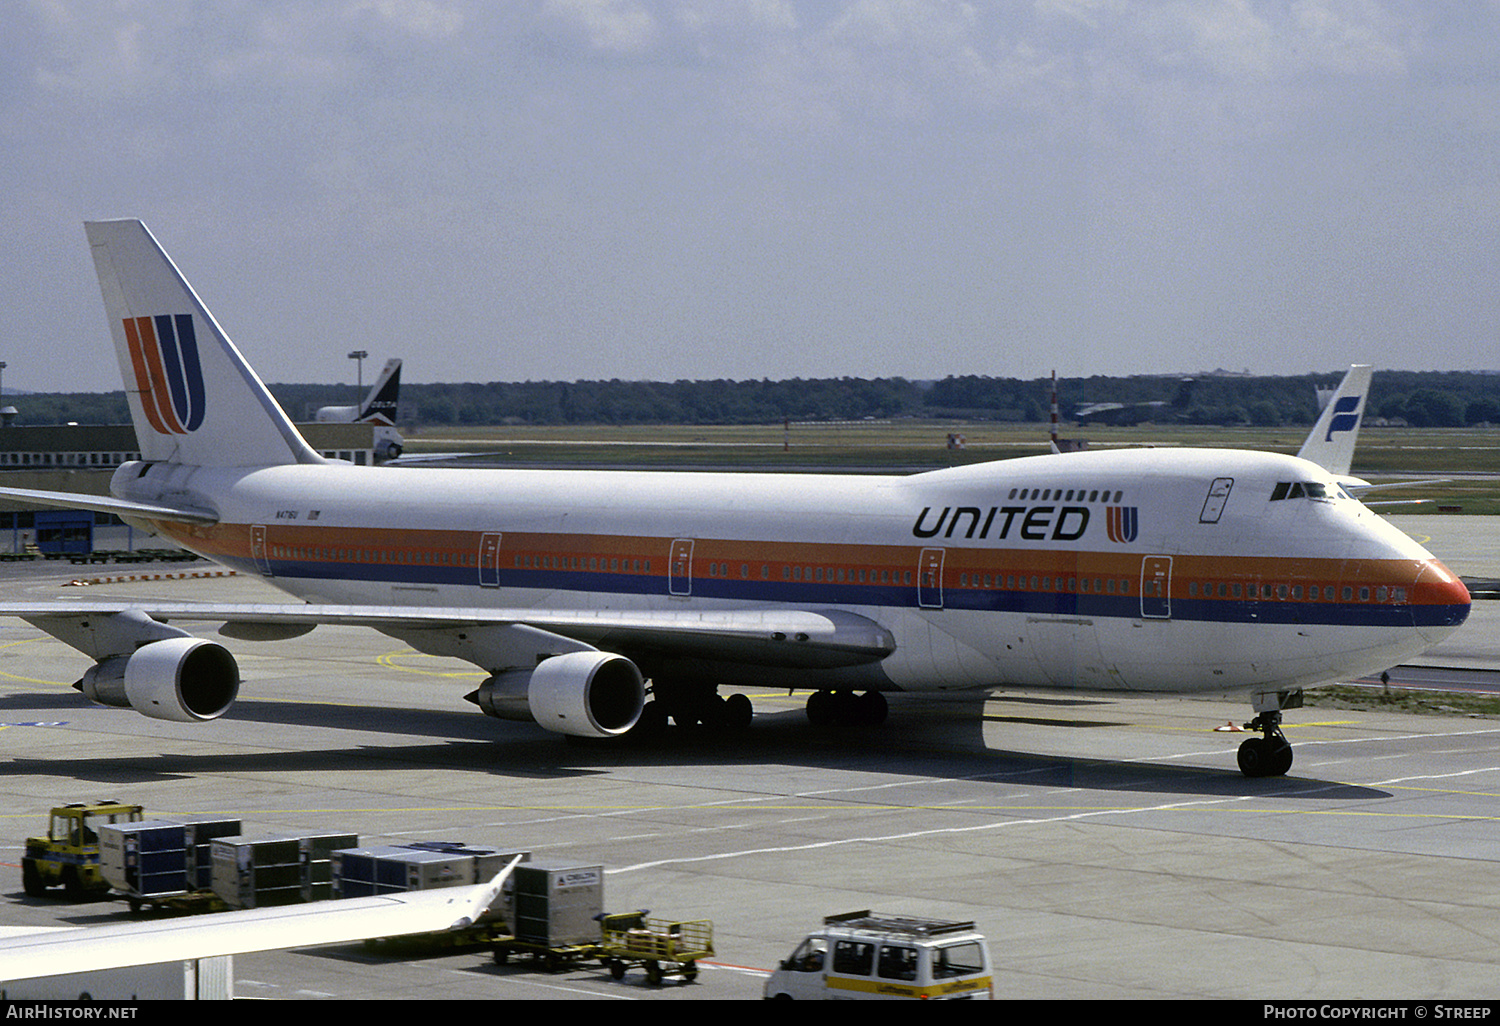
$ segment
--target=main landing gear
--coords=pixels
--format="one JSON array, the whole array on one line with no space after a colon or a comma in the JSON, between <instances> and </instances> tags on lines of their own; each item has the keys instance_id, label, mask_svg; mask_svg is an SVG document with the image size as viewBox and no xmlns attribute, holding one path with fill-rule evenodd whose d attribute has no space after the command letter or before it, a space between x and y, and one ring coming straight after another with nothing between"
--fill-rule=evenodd
<instances>
[{"instance_id":1,"label":"main landing gear","mask_svg":"<svg viewBox=\"0 0 1500 1026\"><path fill-rule=\"evenodd\" d=\"M741 732L750 726L754 711L748 697L739 692L720 697L713 686L653 681L648 701L632 734L643 737L658 736L671 725L681 728L705 729L726 733ZM860 692L839 689L815 691L806 701L806 715L812 724L819 727L874 726L884 723L888 715L888 704L884 695L877 691Z\"/></svg>"},{"instance_id":2,"label":"main landing gear","mask_svg":"<svg viewBox=\"0 0 1500 1026\"><path fill-rule=\"evenodd\" d=\"M1237 754L1238 767L1246 777L1284 776L1292 766L1293 750L1281 730L1282 710L1303 707L1303 691L1258 693L1252 696L1253 709L1257 714L1253 720L1245 725L1245 729L1260 731L1263 737L1246 739L1241 745Z\"/></svg>"},{"instance_id":3,"label":"main landing gear","mask_svg":"<svg viewBox=\"0 0 1500 1026\"><path fill-rule=\"evenodd\" d=\"M650 698L642 712L637 731L644 734L655 734L665 730L670 722L681 728L704 728L726 732L738 732L749 728L753 717L753 709L749 698L740 692L720 697L716 688L709 686L668 685L653 683Z\"/></svg>"},{"instance_id":4,"label":"main landing gear","mask_svg":"<svg viewBox=\"0 0 1500 1026\"><path fill-rule=\"evenodd\" d=\"M872 726L884 723L888 714L888 704L883 694L877 691L869 691L857 694L848 690L820 690L809 696L806 705L806 713L810 722L816 726Z\"/></svg>"}]
</instances>

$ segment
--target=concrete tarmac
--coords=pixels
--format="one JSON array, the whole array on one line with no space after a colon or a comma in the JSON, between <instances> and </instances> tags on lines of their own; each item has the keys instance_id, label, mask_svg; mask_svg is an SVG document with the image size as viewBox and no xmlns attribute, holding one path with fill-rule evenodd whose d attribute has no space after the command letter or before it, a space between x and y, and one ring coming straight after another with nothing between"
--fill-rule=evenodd
<instances>
[{"instance_id":1,"label":"concrete tarmac","mask_svg":"<svg viewBox=\"0 0 1500 1026\"><path fill-rule=\"evenodd\" d=\"M483 998L661 1000L759 998L764 976L824 914L860 909L971 919L991 938L997 998L1490 999L1500 996L1500 720L1303 709L1286 716L1297 759L1287 778L1247 781L1234 766L1241 734L1216 730L1249 718L1248 702L1024 695L895 701L883 727L827 733L807 725L800 696L754 691L755 725L742 737L679 736L658 747L571 743L530 726L486 719L461 698L482 676L464 663L420 656L372 632L328 627L279 645L232 642L245 678L240 703L218 722L184 726L91 706L69 687L87 659L20 622L0 622L0 874L0 925L87 925L125 917L124 903L26 899L18 868L24 836L45 830L47 810L56 803L107 797L144 803L148 812L238 816L247 832L349 830L367 844L443 839L532 851L536 857L605 866L607 907L714 922L717 954L693 983L648 987L638 970L617 982L595 964L548 975L524 960L497 967L482 951L383 954L352 945L236 957L236 995L249 998L422 999ZM242 577L100 583L80 592L57 566L3 570L10 593L245 600L268 595L262 583ZM1471 517L1394 518L1460 572L1500 576L1500 524ZM1481 608L1431 661L1500 667L1495 617Z\"/></svg>"}]
</instances>

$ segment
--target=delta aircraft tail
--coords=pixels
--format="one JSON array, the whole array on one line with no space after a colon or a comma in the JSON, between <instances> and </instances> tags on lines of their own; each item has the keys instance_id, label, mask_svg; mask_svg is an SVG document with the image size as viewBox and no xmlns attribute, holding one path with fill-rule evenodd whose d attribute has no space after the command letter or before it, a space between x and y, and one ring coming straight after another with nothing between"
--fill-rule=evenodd
<instances>
[{"instance_id":1,"label":"delta aircraft tail","mask_svg":"<svg viewBox=\"0 0 1500 1026\"><path fill-rule=\"evenodd\" d=\"M397 418L401 362L400 358L393 358L387 362L378 378L362 403L356 406L328 406L319 408L315 414L315 421L321 423L361 422L374 424L378 426L393 426Z\"/></svg>"},{"instance_id":2,"label":"delta aircraft tail","mask_svg":"<svg viewBox=\"0 0 1500 1026\"><path fill-rule=\"evenodd\" d=\"M85 223L85 227L95 263L143 461L213 467L258 466L325 462L305 441L144 224L132 219Z\"/></svg>"}]
</instances>

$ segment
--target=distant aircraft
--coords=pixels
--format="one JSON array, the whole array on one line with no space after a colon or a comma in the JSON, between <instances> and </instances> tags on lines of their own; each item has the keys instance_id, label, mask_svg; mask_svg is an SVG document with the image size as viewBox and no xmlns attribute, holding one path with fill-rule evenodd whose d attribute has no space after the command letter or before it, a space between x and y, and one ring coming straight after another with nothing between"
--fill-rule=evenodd
<instances>
[{"instance_id":1,"label":"distant aircraft","mask_svg":"<svg viewBox=\"0 0 1500 1026\"><path fill-rule=\"evenodd\" d=\"M487 883L202 915L186 919L166 918L80 928L46 930L0 938L0 989L8 999L59 995L54 977L79 977L118 969L255 952L463 929L473 925L500 896L504 882L520 860L519 856ZM90 996L97 999L116 996L98 991L96 981L88 981Z\"/></svg>"},{"instance_id":2,"label":"distant aircraft","mask_svg":"<svg viewBox=\"0 0 1500 1026\"><path fill-rule=\"evenodd\" d=\"M319 408L314 415L317 423L366 423L373 426L375 459L382 462L394 461L401 457L404 447L404 440L395 427L398 411L398 401L401 359L392 359L387 362L364 401L359 406L327 406Z\"/></svg>"},{"instance_id":3,"label":"distant aircraft","mask_svg":"<svg viewBox=\"0 0 1500 1026\"><path fill-rule=\"evenodd\" d=\"M322 423L364 422L393 427L397 418L401 360L394 358L387 362L363 402L356 406L327 406L319 408L315 414L315 422Z\"/></svg>"},{"instance_id":4,"label":"distant aircraft","mask_svg":"<svg viewBox=\"0 0 1500 1026\"><path fill-rule=\"evenodd\" d=\"M112 498L0 489L31 502L112 512L303 600L284 604L200 604L119 599L0 603L0 615L20 616L94 660L78 685L90 699L171 720L213 720L238 696L238 665L227 648L177 627L178 620L221 621L225 637L266 640L291 638L323 623L368 625L425 653L463 658L491 674L471 697L486 712L568 734L608 737L673 721L738 728L753 716L746 695L718 696L721 684L810 690L806 714L817 723L884 721L887 693L993 689L1243 694L1256 714L1238 760L1246 775L1285 774L1293 758L1280 726L1283 709L1299 707L1303 688L1383 670L1435 644L1467 619L1471 596L1434 556L1339 489L1335 476L1310 461L1280 454L1220 449L1149 449L1036 456L900 476L353 467L313 452L145 227L131 219L86 225L143 455L114 474Z\"/></svg>"},{"instance_id":5,"label":"distant aircraft","mask_svg":"<svg viewBox=\"0 0 1500 1026\"><path fill-rule=\"evenodd\" d=\"M1190 403L1196 381L1192 378L1182 378L1179 382L1177 391L1172 401L1151 401L1131 403L1111 402L1085 403L1076 408L1072 416L1079 426L1095 424L1118 426L1136 426L1143 422L1165 423L1180 420L1179 411L1186 410Z\"/></svg>"}]
</instances>

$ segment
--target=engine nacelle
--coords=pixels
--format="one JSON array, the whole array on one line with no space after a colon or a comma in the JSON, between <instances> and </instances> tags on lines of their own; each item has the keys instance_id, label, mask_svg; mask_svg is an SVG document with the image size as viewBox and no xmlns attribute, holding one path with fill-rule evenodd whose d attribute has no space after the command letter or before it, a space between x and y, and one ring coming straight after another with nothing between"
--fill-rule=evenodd
<instances>
[{"instance_id":1,"label":"engine nacelle","mask_svg":"<svg viewBox=\"0 0 1500 1026\"><path fill-rule=\"evenodd\" d=\"M149 717L180 722L199 722L215 719L224 713L236 699L240 680L236 661L228 650L212 641L185 637L162 640L147 644L128 655L109 658L93 666L75 686L93 701L110 706L131 708Z\"/></svg>"},{"instance_id":2,"label":"engine nacelle","mask_svg":"<svg viewBox=\"0 0 1500 1026\"><path fill-rule=\"evenodd\" d=\"M551 656L530 671L511 671L490 677L469 697L488 715L503 719L530 720L549 730L584 737L608 737L623 734L637 723L645 703L644 679L635 664L622 656L591 650Z\"/></svg>"}]
</instances>

